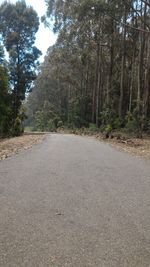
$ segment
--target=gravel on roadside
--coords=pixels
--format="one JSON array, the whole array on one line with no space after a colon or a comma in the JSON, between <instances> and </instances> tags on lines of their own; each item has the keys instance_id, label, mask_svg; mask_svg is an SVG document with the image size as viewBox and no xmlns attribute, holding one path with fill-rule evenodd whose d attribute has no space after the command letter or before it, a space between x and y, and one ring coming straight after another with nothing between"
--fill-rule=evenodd
<instances>
[{"instance_id":1,"label":"gravel on roadside","mask_svg":"<svg viewBox=\"0 0 150 267\"><path fill-rule=\"evenodd\" d=\"M2 160L12 155L17 153L21 150L24 149L28 149L32 147L32 145L36 144L40 142L45 138L45 134L33 134L35 135L30 134L28 135L24 135L17 137L10 138L0 139L0 160Z\"/></svg>"}]
</instances>

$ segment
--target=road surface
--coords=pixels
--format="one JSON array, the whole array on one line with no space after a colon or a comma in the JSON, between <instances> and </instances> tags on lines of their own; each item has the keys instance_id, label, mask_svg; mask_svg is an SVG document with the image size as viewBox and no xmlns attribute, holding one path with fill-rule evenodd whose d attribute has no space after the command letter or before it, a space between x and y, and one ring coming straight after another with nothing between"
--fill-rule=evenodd
<instances>
[{"instance_id":1,"label":"road surface","mask_svg":"<svg viewBox=\"0 0 150 267\"><path fill-rule=\"evenodd\" d=\"M89 267L150 267L150 163L123 152L118 151L108 145L90 138L70 135L49 134L43 142L28 150L20 152L19 154L0 162L0 267Z\"/></svg>"}]
</instances>

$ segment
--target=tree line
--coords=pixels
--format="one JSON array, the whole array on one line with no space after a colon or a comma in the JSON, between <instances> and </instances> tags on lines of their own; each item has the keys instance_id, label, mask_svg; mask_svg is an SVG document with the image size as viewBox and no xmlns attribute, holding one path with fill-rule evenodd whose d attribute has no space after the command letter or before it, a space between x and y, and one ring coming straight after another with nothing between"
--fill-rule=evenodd
<instances>
[{"instance_id":1,"label":"tree line","mask_svg":"<svg viewBox=\"0 0 150 267\"><path fill-rule=\"evenodd\" d=\"M47 130L59 127L62 125L73 128L89 127L94 127L109 131L116 129L125 128L129 130L137 131L139 135L145 130L150 130L150 0L63 0L45 1L47 5L47 14L42 18L46 25L53 19L53 30L58 36L56 44L49 48L44 62L40 67L40 72L35 82L32 93L29 95L27 103L30 120L28 122L36 128L43 130Z\"/></svg>"},{"instance_id":2,"label":"tree line","mask_svg":"<svg viewBox=\"0 0 150 267\"><path fill-rule=\"evenodd\" d=\"M23 130L23 121L26 117L25 112L23 108L22 103L25 99L26 93L29 92L36 77L36 71L38 63L38 57L42 54L34 45L35 39L35 35L38 30L39 26L39 19L37 14L32 7L27 6L24 0L16 2L17 3L13 4L8 1L4 1L0 6L0 137L11 135L19 135Z\"/></svg>"},{"instance_id":3,"label":"tree line","mask_svg":"<svg viewBox=\"0 0 150 267\"><path fill-rule=\"evenodd\" d=\"M94 129L110 132L114 129L124 129L137 132L139 136L145 131L150 131L150 0L68 0L46 0L47 12L42 18L43 24L48 25L52 22L54 31L58 36L56 44L49 48L43 64L38 68L38 58L41 53L34 45L36 32L39 26L39 19L36 12L22 0L15 4L5 1L0 5L0 136L20 134L23 130L23 121L26 117L23 104L24 100L28 111L28 119L26 123L36 129L43 130L54 130L58 127L64 126L74 128L90 127ZM26 99L27 92L32 91Z\"/></svg>"}]
</instances>

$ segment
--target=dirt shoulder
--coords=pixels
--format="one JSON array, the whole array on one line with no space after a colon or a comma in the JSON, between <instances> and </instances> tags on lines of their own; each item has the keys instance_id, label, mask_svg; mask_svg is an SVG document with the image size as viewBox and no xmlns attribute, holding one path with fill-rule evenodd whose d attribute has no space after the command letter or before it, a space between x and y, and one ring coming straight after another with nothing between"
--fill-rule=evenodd
<instances>
[{"instance_id":1,"label":"dirt shoulder","mask_svg":"<svg viewBox=\"0 0 150 267\"><path fill-rule=\"evenodd\" d=\"M142 139L135 138L123 139L119 139L115 138L111 139L103 139L102 137L96 136L96 137L98 140L106 142L115 147L118 149L122 150L131 154L142 157L149 159L150 159L150 137L145 137Z\"/></svg>"},{"instance_id":2,"label":"dirt shoulder","mask_svg":"<svg viewBox=\"0 0 150 267\"><path fill-rule=\"evenodd\" d=\"M31 148L34 144L36 144L40 142L44 139L46 135L44 134L27 134L29 135L25 135L17 137L12 138L0 139L0 160L2 160L10 156L19 152L20 150L27 149Z\"/></svg>"},{"instance_id":3,"label":"dirt shoulder","mask_svg":"<svg viewBox=\"0 0 150 267\"><path fill-rule=\"evenodd\" d=\"M150 159L150 136L146 135L144 135L142 139L138 138L136 138L133 136L116 132L117 133L113 133L113 138L105 138L104 135L99 132L100 133L94 133L86 131L88 130L80 131L82 130L69 131L65 130L67 131L62 130L64 131L60 131L60 133L72 133L78 135L87 136L93 138L95 138L100 141L107 143L120 150L122 150L131 154L148 159Z\"/></svg>"}]
</instances>

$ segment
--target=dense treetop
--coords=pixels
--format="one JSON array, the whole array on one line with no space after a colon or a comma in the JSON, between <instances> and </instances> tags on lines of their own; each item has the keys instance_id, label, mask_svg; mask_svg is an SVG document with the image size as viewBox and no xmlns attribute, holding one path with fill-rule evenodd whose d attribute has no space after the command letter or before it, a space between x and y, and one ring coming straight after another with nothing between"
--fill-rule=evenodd
<instances>
[{"instance_id":1,"label":"dense treetop","mask_svg":"<svg viewBox=\"0 0 150 267\"><path fill-rule=\"evenodd\" d=\"M126 128L140 132L149 128L150 114L150 0L135 0L79 0L46 0L47 8L47 13L44 19L48 22L52 18L54 21L54 32L58 32L58 38L56 44L49 49L45 61L41 67L41 71L35 83L33 91L28 100L29 113L33 124L42 129L47 129L54 128L62 124L72 127L87 127L92 124L103 130L111 130L117 128Z\"/></svg>"},{"instance_id":2,"label":"dense treetop","mask_svg":"<svg viewBox=\"0 0 150 267\"><path fill-rule=\"evenodd\" d=\"M2 77L3 83L1 83L1 92L6 91L4 92L8 94L9 100L8 106L11 111L8 117L6 116L8 112L4 112L4 120L6 125L10 125L7 130L2 123L3 119L1 119L0 123L0 129L1 135L6 133L11 134L19 134L21 127L21 121L20 110L22 102L25 98L25 95L28 90L29 91L33 81L36 77L36 70L38 62L37 59L41 53L34 45L35 39L35 35L38 30L39 24L39 19L36 12L34 11L32 7L28 7L23 0L17 2L13 4L7 1L3 2L0 7L0 34L2 45L0 51L1 64L0 73ZM9 59L6 64L4 60L3 46L8 51ZM5 97L0 101L4 102L2 105L6 102Z\"/></svg>"}]
</instances>

